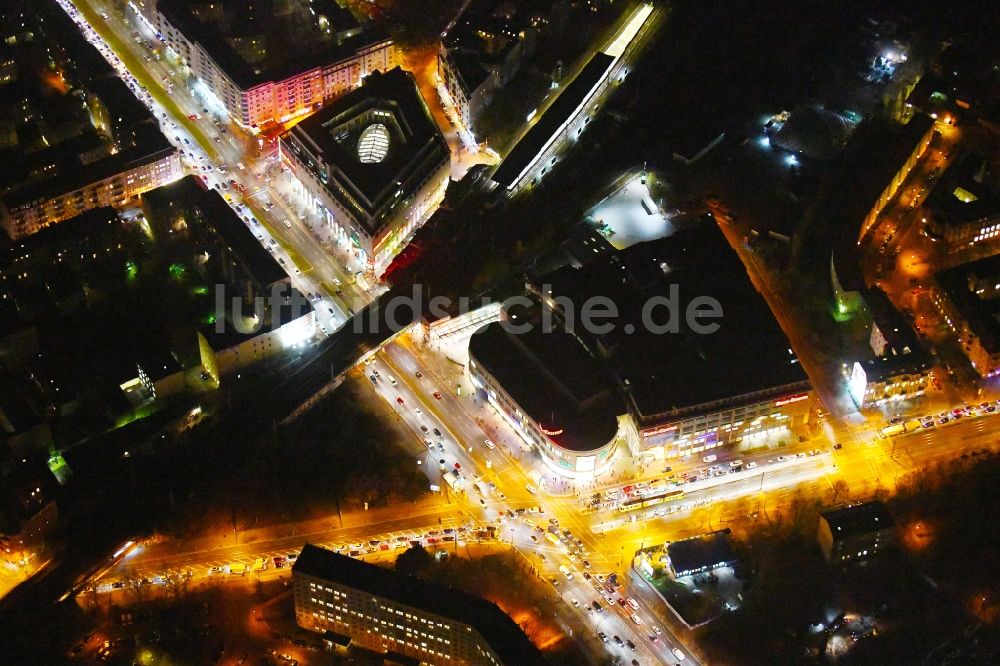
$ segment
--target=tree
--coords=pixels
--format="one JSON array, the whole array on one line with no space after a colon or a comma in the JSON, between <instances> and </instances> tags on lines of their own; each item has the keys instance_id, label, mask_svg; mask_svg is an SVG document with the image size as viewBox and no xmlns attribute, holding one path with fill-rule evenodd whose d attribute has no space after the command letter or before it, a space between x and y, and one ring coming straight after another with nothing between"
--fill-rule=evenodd
<instances>
[{"instance_id":1,"label":"tree","mask_svg":"<svg viewBox=\"0 0 1000 666\"><path fill-rule=\"evenodd\" d=\"M169 570L161 572L160 576L163 580L165 589L175 602L179 601L187 592L189 585L190 577L183 572Z\"/></svg>"},{"instance_id":2,"label":"tree","mask_svg":"<svg viewBox=\"0 0 1000 666\"><path fill-rule=\"evenodd\" d=\"M849 489L847 482L843 478L839 478L833 482L831 490L831 503L836 504L840 495L846 495Z\"/></svg>"},{"instance_id":3,"label":"tree","mask_svg":"<svg viewBox=\"0 0 1000 666\"><path fill-rule=\"evenodd\" d=\"M125 574L123 579L125 583L126 594L131 598L134 603L141 603L145 601L146 597L146 589L148 582L144 579L138 576L134 569L129 569Z\"/></svg>"},{"instance_id":4,"label":"tree","mask_svg":"<svg viewBox=\"0 0 1000 666\"><path fill-rule=\"evenodd\" d=\"M396 558L395 566L395 570L400 573L417 576L422 576L433 566L434 562L433 556L422 546L418 545L410 548L405 551Z\"/></svg>"}]
</instances>

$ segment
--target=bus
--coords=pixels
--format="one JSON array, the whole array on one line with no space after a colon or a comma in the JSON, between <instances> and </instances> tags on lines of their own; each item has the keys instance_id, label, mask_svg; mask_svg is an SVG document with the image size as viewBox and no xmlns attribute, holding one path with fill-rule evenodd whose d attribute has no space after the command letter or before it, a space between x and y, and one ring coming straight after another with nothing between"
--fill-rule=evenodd
<instances>
[{"instance_id":1,"label":"bus","mask_svg":"<svg viewBox=\"0 0 1000 666\"><path fill-rule=\"evenodd\" d=\"M647 497L638 497L624 501L619 505L618 510L622 513L652 506L669 501L677 501L684 497L684 490L673 490L663 493Z\"/></svg>"}]
</instances>

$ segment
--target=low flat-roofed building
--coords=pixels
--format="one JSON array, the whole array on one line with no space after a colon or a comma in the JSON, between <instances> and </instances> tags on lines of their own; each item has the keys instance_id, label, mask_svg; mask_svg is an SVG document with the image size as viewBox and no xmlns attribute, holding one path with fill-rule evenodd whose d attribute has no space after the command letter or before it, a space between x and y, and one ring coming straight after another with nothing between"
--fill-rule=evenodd
<instances>
[{"instance_id":1,"label":"low flat-roofed building","mask_svg":"<svg viewBox=\"0 0 1000 666\"><path fill-rule=\"evenodd\" d=\"M885 505L877 501L872 501L822 512L820 515L817 540L827 561L832 564L850 563L875 557L894 541L894 521L887 511Z\"/></svg>"},{"instance_id":2,"label":"low flat-roofed building","mask_svg":"<svg viewBox=\"0 0 1000 666\"><path fill-rule=\"evenodd\" d=\"M883 291L877 288L863 290L862 295L867 309L872 319L869 337L869 344L874 356L857 362L852 371L852 379L849 384L852 397L860 407L877 406L891 400L913 399L923 395L929 383L933 363L926 345L917 335L911 323L896 309ZM862 394L862 385L859 372L863 373L864 381Z\"/></svg>"},{"instance_id":3,"label":"low flat-roofed building","mask_svg":"<svg viewBox=\"0 0 1000 666\"><path fill-rule=\"evenodd\" d=\"M752 284L743 265L711 216L682 224L667 238L639 243L578 269L569 266L545 277L555 299L568 298L578 313L589 298L604 297L616 305L617 316L610 330L592 336L581 330L578 334L592 340L600 356L608 359L640 436L627 439L635 456L643 452L660 458L686 455L708 449L786 433L807 423L812 402L808 380L765 300ZM700 319L694 324L719 325L713 332L695 330L685 314L695 299L713 299L721 308L721 317ZM650 303L661 304L647 311Z\"/></svg>"},{"instance_id":4,"label":"low flat-roofed building","mask_svg":"<svg viewBox=\"0 0 1000 666\"><path fill-rule=\"evenodd\" d=\"M555 315L536 300L530 307L522 305L510 306L503 312L501 321L488 324L472 335L469 344L469 369L473 382L484 399L500 412L526 442L540 453L547 464L561 474L588 476L601 473L611 464L619 433L619 414L624 414L624 405L600 363L576 336L567 331ZM522 333L513 332L517 327L531 327Z\"/></svg>"},{"instance_id":5,"label":"low flat-roofed building","mask_svg":"<svg viewBox=\"0 0 1000 666\"><path fill-rule=\"evenodd\" d=\"M946 323L956 336L975 371L983 378L1000 375L1000 254L990 257L938 272L935 276L936 285L932 292L932 302Z\"/></svg>"},{"instance_id":6,"label":"low flat-roofed building","mask_svg":"<svg viewBox=\"0 0 1000 666\"><path fill-rule=\"evenodd\" d=\"M282 157L319 206L333 239L351 244L361 260L379 275L441 202L450 179L450 150L422 98L412 75L398 67L385 73L374 73L366 78L363 85L297 125L281 137L280 148Z\"/></svg>"},{"instance_id":7,"label":"low flat-roofed building","mask_svg":"<svg viewBox=\"0 0 1000 666\"><path fill-rule=\"evenodd\" d=\"M244 3L228 0L206 3L189 0L158 0L147 4L144 14L165 42L220 102L234 121L245 127L255 127L284 122L320 107L332 99L360 85L363 78L374 71L385 71L399 65L399 52L389 34L380 26L359 24L349 12L331 0Z\"/></svg>"},{"instance_id":8,"label":"low flat-roofed building","mask_svg":"<svg viewBox=\"0 0 1000 666\"><path fill-rule=\"evenodd\" d=\"M727 566L733 566L739 559L733 547L730 530L724 529L669 543L666 550L669 567L675 578L696 574Z\"/></svg>"},{"instance_id":9,"label":"low flat-roofed building","mask_svg":"<svg viewBox=\"0 0 1000 666\"><path fill-rule=\"evenodd\" d=\"M459 590L427 582L312 545L307 543L292 568L292 583L297 624L301 627L324 634L332 632L350 637L352 644L384 654L395 653L435 665L472 666L539 666L544 663L540 653L516 624L494 603Z\"/></svg>"}]
</instances>

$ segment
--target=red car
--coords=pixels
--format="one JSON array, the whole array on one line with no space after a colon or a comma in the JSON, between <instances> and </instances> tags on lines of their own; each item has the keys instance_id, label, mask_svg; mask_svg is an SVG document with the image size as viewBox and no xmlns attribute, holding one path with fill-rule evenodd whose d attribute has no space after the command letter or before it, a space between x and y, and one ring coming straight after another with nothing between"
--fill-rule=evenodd
<instances>
[{"instance_id":1,"label":"red car","mask_svg":"<svg viewBox=\"0 0 1000 666\"><path fill-rule=\"evenodd\" d=\"M396 399L397 403L400 405L404 405L405 403L403 399L403 398L398 396Z\"/></svg>"},{"instance_id":2,"label":"red car","mask_svg":"<svg viewBox=\"0 0 1000 666\"><path fill-rule=\"evenodd\" d=\"M438 400L442 400L442 396L440 392L436 391L433 394L434 398Z\"/></svg>"},{"instance_id":3,"label":"red car","mask_svg":"<svg viewBox=\"0 0 1000 666\"><path fill-rule=\"evenodd\" d=\"M454 465L454 466L456 470L461 469L461 467L460 463L456 462Z\"/></svg>"}]
</instances>

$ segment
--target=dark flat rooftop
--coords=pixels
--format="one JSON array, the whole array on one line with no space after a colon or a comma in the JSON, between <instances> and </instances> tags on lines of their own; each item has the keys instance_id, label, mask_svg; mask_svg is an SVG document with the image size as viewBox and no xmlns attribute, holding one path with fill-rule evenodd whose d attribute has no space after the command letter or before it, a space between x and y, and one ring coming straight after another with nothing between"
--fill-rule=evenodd
<instances>
[{"instance_id":1,"label":"dark flat rooftop","mask_svg":"<svg viewBox=\"0 0 1000 666\"><path fill-rule=\"evenodd\" d=\"M894 375L907 373L912 374L931 368L932 362L927 347L917 335L912 325L895 307L881 289L871 288L861 292L874 324L882 334L886 341L885 349L880 357L865 360L861 362L865 370L868 381L884 379Z\"/></svg>"},{"instance_id":2,"label":"dark flat rooftop","mask_svg":"<svg viewBox=\"0 0 1000 666\"><path fill-rule=\"evenodd\" d=\"M613 61L613 57L602 53L596 53L573 81L560 94L531 129L522 137L503 161L492 177L493 181L505 188L513 184L522 172L538 154L549 139L558 129L575 111L594 87L601 79Z\"/></svg>"},{"instance_id":3,"label":"dark flat rooftop","mask_svg":"<svg viewBox=\"0 0 1000 666\"><path fill-rule=\"evenodd\" d=\"M725 529L674 542L667 545L667 552L675 572L693 571L735 561L737 557L733 548L729 529Z\"/></svg>"},{"instance_id":4,"label":"dark flat rooftop","mask_svg":"<svg viewBox=\"0 0 1000 666\"><path fill-rule=\"evenodd\" d=\"M411 74L397 67L385 73L376 72L365 78L362 86L336 100L292 128L289 133L308 146L311 142L320 148L322 158L330 168L330 177L349 192L352 200L362 207L370 233L377 232L383 221L380 216L385 206L394 199L398 182L405 189L426 177L425 168L431 163L450 159L449 149L427 107ZM358 132L352 132L348 138L339 141L335 135L339 127L370 111L387 111L395 122L373 118L372 122L382 122L390 132L389 151L381 162L361 163L357 151ZM342 201L345 196L335 187L329 187L330 195ZM347 209L355 208L347 202Z\"/></svg>"},{"instance_id":5,"label":"dark flat rooftop","mask_svg":"<svg viewBox=\"0 0 1000 666\"><path fill-rule=\"evenodd\" d=\"M838 278L846 290L860 290L864 288L857 245L862 222L906 160L914 150L919 140L931 127L934 121L927 116L917 115L905 127L878 120L866 120L857 127L840 156L835 160L832 173L839 174L829 191L832 195L820 208L834 217L832 223L843 231L836 235L837 241L832 254Z\"/></svg>"},{"instance_id":6,"label":"dark flat rooftop","mask_svg":"<svg viewBox=\"0 0 1000 666\"><path fill-rule=\"evenodd\" d=\"M834 540L855 535L868 533L892 527L894 522L883 503L877 501L873 501L823 512L821 515L829 525Z\"/></svg>"},{"instance_id":7,"label":"dark flat rooftop","mask_svg":"<svg viewBox=\"0 0 1000 666\"><path fill-rule=\"evenodd\" d=\"M936 279L949 298L973 331L979 338L984 348L991 354L1000 352L1000 290L996 289L1000 282L1000 254L942 271L936 274Z\"/></svg>"},{"instance_id":8,"label":"dark flat rooftop","mask_svg":"<svg viewBox=\"0 0 1000 666\"><path fill-rule=\"evenodd\" d=\"M515 623L494 603L460 590L435 584L333 552L307 543L292 568L293 572L328 580L466 624L477 630L507 666L530 666L544 663L540 653Z\"/></svg>"},{"instance_id":9,"label":"dark flat rooftop","mask_svg":"<svg viewBox=\"0 0 1000 666\"><path fill-rule=\"evenodd\" d=\"M960 157L958 161L950 166L933 189L925 205L932 210L934 223L944 225L960 225L1000 215L1000 193L987 182L989 177L983 178L984 173L989 171L988 159L982 154L977 152L970 152ZM971 195L974 199L970 201L961 199L956 195L963 190L964 197Z\"/></svg>"},{"instance_id":10,"label":"dark flat rooftop","mask_svg":"<svg viewBox=\"0 0 1000 666\"><path fill-rule=\"evenodd\" d=\"M507 308L507 315L511 324L531 323L531 330L518 334L509 331L499 322L482 327L470 338L470 355L497 380L512 399L544 430L561 434L548 436L565 449L580 452L596 450L610 441L617 431L617 418L625 409L599 363L576 337L560 326L554 326L550 332L543 332L541 322L542 306L537 303L530 308L518 305Z\"/></svg>"},{"instance_id":11,"label":"dark flat rooftop","mask_svg":"<svg viewBox=\"0 0 1000 666\"><path fill-rule=\"evenodd\" d=\"M761 391L774 391L807 381L806 375L790 350L790 345L766 302L752 284L743 265L712 218L704 217L682 226L668 238L641 243L577 270L568 266L546 277L556 296L565 295L572 299L578 312L582 303L595 296L605 296L615 303L619 314L612 331L595 337L605 349L636 410L645 419ZM656 333L643 323L643 309L651 298L670 298L671 288L676 288L680 324L678 332ZM716 333L698 334L685 323L684 313L692 299L703 296L713 298L722 306L723 317L701 321L720 325ZM669 315L665 306L652 311L655 323L663 324Z\"/></svg>"}]
</instances>

